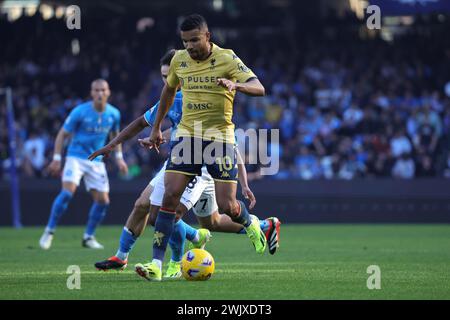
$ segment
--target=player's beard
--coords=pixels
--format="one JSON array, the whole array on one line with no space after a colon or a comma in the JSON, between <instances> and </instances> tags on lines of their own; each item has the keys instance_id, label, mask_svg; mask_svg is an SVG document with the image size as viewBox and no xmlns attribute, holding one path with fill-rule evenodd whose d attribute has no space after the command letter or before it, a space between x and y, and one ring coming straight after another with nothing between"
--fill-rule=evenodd
<instances>
[{"instance_id":1,"label":"player's beard","mask_svg":"<svg viewBox=\"0 0 450 320\"><path fill-rule=\"evenodd\" d=\"M195 50L191 50L193 51L188 51L188 53L192 59L196 60L197 58L198 60L198 52Z\"/></svg>"}]
</instances>

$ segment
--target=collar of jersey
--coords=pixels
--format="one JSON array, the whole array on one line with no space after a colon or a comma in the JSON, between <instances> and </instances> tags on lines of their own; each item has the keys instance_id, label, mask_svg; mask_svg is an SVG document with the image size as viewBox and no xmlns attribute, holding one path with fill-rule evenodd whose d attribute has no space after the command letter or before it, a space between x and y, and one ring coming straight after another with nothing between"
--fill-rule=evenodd
<instances>
[{"instance_id":1,"label":"collar of jersey","mask_svg":"<svg viewBox=\"0 0 450 320\"><path fill-rule=\"evenodd\" d=\"M200 64L209 61L214 54L218 47L212 42L211 43L212 45L211 52L207 59L203 60L195 60L190 57L188 53L188 56L191 60Z\"/></svg>"},{"instance_id":2,"label":"collar of jersey","mask_svg":"<svg viewBox=\"0 0 450 320\"><path fill-rule=\"evenodd\" d=\"M90 106L93 111L97 114L99 115L103 115L106 111L108 107L109 104L107 103L104 110L101 112L99 112L99 111L95 109L94 102L93 100L88 101L90 102Z\"/></svg>"}]
</instances>

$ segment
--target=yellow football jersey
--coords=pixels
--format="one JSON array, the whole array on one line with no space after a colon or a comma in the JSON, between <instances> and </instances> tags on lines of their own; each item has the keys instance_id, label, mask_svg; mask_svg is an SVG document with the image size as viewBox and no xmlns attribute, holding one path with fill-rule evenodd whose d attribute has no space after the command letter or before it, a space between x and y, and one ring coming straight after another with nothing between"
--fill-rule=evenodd
<instances>
[{"instance_id":1,"label":"yellow football jersey","mask_svg":"<svg viewBox=\"0 0 450 320\"><path fill-rule=\"evenodd\" d=\"M183 98L182 118L177 131L177 136L191 136L208 140L213 140L234 143L234 126L232 120L235 91L229 92L226 88L216 85L217 78L225 78L235 82L243 83L256 76L237 56L232 50L224 49L212 43L212 52L206 60L202 61L193 60L186 50L179 50L172 59L167 80L169 86L173 88L180 84Z\"/></svg>"}]
</instances>

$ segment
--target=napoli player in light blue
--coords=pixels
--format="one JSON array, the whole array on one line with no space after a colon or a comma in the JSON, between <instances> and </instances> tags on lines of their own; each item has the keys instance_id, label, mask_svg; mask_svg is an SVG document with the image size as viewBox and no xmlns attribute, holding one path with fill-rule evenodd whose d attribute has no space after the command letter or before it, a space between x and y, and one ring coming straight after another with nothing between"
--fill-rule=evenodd
<instances>
[{"instance_id":1,"label":"napoli player in light blue","mask_svg":"<svg viewBox=\"0 0 450 320\"><path fill-rule=\"evenodd\" d=\"M219 214L214 194L214 183L206 169L202 175L194 178L185 190L181 198L177 211L179 217L191 209L195 212L201 225L208 229L198 229L193 228L179 219L175 225L169 241L169 245L172 251L172 256L165 274L165 278L177 278L181 276L180 263L184 250L185 239L189 240L194 248L203 248L211 236L209 231L242 233L242 226L233 222L228 216ZM145 189L137 200L122 232L117 253L109 259L95 263L96 268L104 271L113 269L122 270L127 266L128 256L139 236L141 236L148 222L154 226L164 193L164 174L166 163ZM113 140L109 144L92 154L88 159L94 159L100 155L106 155L113 151L116 145L130 139L147 127L153 125L159 104L159 102L148 111L129 125ZM179 90L176 95L173 103L167 115L172 125L170 129L163 132L164 140L170 140L170 145L174 143L175 132L181 119L182 107L182 95ZM272 239L274 248L278 247L279 231L280 222L275 217L261 221L268 238ZM251 206L252 208L256 201L247 184L245 166L239 165L240 180L244 196L252 201ZM161 60L161 73L164 82L169 70L170 61L176 51L170 50ZM146 139L140 140L142 146L146 147ZM197 209L196 202L202 202Z\"/></svg>"},{"instance_id":2,"label":"napoli player in light blue","mask_svg":"<svg viewBox=\"0 0 450 320\"><path fill-rule=\"evenodd\" d=\"M96 229L103 219L107 211L110 202L109 197L109 183L105 165L100 156L94 161L89 161L88 156L94 151L104 145L108 138L113 139L120 132L120 111L107 102L111 93L107 81L98 79L91 83L91 92L92 100L79 105L73 109L65 121L63 126L59 131L55 142L53 160L49 166L50 174L59 175L61 171L62 153L65 140L71 138L66 157L62 175L62 189L54 201L51 209L51 213L45 230L40 240L40 247L46 250L51 247L56 227L61 217L66 210L83 177L86 188L91 194L94 201L91 207L87 224L83 237L82 244L85 248L100 249L104 248L95 238ZM117 145L116 150L116 163L121 173L127 174L128 168L123 158L121 145Z\"/></svg>"}]
</instances>

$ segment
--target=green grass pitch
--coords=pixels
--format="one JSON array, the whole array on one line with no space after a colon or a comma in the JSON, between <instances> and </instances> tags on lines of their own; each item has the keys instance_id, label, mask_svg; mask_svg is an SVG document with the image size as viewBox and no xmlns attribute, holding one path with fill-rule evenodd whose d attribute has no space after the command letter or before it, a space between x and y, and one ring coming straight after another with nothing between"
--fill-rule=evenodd
<instances>
[{"instance_id":1,"label":"green grass pitch","mask_svg":"<svg viewBox=\"0 0 450 320\"><path fill-rule=\"evenodd\" d=\"M105 259L115 253L122 226L101 226L97 232L97 237L105 246L105 250L89 250L81 247L82 227L61 227L57 230L51 251L41 251L37 245L43 228L26 228L19 230L0 228L0 299L214 299L434 299L450 299L450 225L305 225L283 224L281 232L281 248L273 257L267 252L261 256L256 254L247 237L243 235L214 233L213 238L206 248L215 257L216 269L212 279L204 282L190 282L183 280L164 281L159 283L148 282L134 274L133 265L138 262L147 262L151 255L151 244L152 230L148 228L135 247L129 259L130 266L125 271L99 272L93 267L94 262ZM81 270L81 290L68 290L66 283L69 276L66 272L69 265L78 265ZM368 265L379 265L381 272L381 290L371 290L367 289Z\"/></svg>"}]
</instances>

